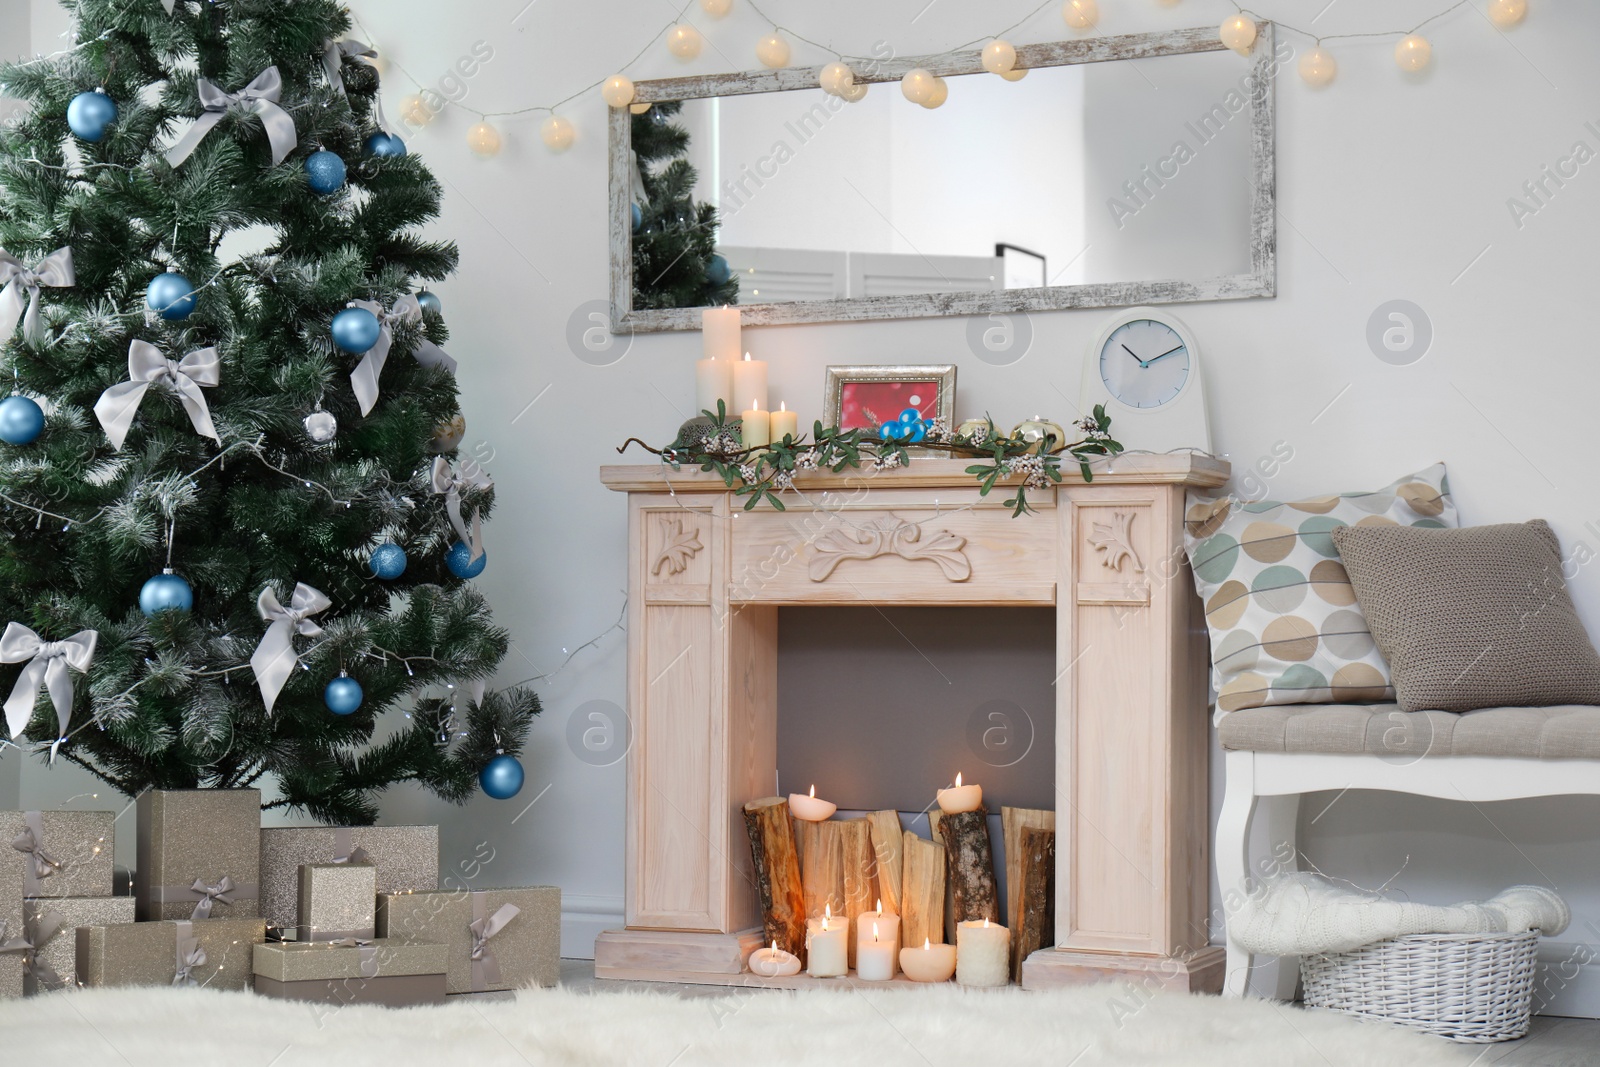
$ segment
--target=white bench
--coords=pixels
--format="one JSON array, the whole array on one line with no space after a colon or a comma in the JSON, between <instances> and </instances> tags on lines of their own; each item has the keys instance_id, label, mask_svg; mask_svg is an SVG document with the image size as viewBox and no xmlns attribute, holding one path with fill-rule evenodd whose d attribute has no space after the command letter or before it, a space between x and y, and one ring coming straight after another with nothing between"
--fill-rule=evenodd
<instances>
[{"instance_id":1,"label":"white bench","mask_svg":"<svg viewBox=\"0 0 1600 1067\"><path fill-rule=\"evenodd\" d=\"M1289 705L1240 710L1223 715L1217 727L1225 755L1225 793L1218 823L1215 862L1225 902L1253 889L1275 862L1288 867L1296 845L1296 825L1301 794L1327 790L1382 790L1467 802L1578 794L1600 795L1600 707L1493 708L1464 713L1400 711L1396 704L1365 705ZM1228 939L1224 995L1238 997L1251 988L1254 958ZM1275 994L1282 999L1292 999L1299 971L1293 958L1282 959ZM1251 855L1251 831L1258 817L1262 820L1272 854Z\"/></svg>"}]
</instances>

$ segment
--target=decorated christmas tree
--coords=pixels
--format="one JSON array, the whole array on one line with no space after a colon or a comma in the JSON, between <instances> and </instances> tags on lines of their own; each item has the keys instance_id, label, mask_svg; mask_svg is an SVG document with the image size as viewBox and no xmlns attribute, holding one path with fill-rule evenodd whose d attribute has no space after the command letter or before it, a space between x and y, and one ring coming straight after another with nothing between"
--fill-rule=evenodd
<instances>
[{"instance_id":1,"label":"decorated christmas tree","mask_svg":"<svg viewBox=\"0 0 1600 1067\"><path fill-rule=\"evenodd\" d=\"M730 275L727 261L715 251L718 232L717 209L692 197L698 174L686 158L690 136L683 126L671 120L681 109L681 102L659 102L643 113L632 116L632 140L638 166L633 242L634 268L634 306L641 309L714 306L738 303L738 279Z\"/></svg>"},{"instance_id":2,"label":"decorated christmas tree","mask_svg":"<svg viewBox=\"0 0 1600 1067\"><path fill-rule=\"evenodd\" d=\"M343 824L372 822L382 789L408 780L462 802L478 784L503 797L521 783L518 754L539 701L530 691L483 692L509 641L468 579L485 567L480 521L494 502L488 475L458 451L464 429L439 301L420 287L455 270L457 250L418 233L439 212L440 185L383 125L369 49L347 38L351 20L332 0L69 0L77 43L65 53L0 69L5 94L28 102L20 121L0 134L0 396L0 624L0 686L11 744L82 765L118 789L275 786L279 805Z\"/></svg>"}]
</instances>

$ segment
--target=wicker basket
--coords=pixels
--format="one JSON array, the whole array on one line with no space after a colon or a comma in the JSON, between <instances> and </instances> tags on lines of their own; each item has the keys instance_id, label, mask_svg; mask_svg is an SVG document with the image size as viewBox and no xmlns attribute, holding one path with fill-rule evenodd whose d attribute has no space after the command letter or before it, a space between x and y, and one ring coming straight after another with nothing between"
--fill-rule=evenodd
<instances>
[{"instance_id":1,"label":"wicker basket","mask_svg":"<svg viewBox=\"0 0 1600 1067\"><path fill-rule=\"evenodd\" d=\"M1529 1030L1539 934L1535 932L1513 933L1412 935L1377 942L1354 950L1301 957L1305 1005L1334 1010L1364 1018L1385 1020L1456 1041L1485 1043L1521 1038Z\"/></svg>"}]
</instances>

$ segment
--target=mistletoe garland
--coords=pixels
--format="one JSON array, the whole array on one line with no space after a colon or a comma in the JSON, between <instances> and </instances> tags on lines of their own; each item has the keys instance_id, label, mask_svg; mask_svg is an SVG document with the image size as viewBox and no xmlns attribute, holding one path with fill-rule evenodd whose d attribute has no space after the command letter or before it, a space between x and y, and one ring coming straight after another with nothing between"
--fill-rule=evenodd
<instances>
[{"instance_id":1,"label":"mistletoe garland","mask_svg":"<svg viewBox=\"0 0 1600 1067\"><path fill-rule=\"evenodd\" d=\"M656 448L632 436L617 449L620 454L633 444L638 444L676 471L687 463L718 474L749 511L765 499L777 510L786 510L778 494L793 488L796 473L823 470L839 473L847 469L891 470L911 464L911 454L907 442L884 435L878 425L845 431L815 423L809 442L804 434L760 447L743 447L739 427L729 422L723 401L715 411L703 411L706 422L697 428L692 441L682 435L666 448ZM952 433L940 417L928 421L925 436L914 447L985 460L965 468L977 481L983 497L1002 481L1016 478L1015 495L1005 501L1014 517L1031 512L1026 492L1050 487L1061 481L1063 459L1076 460L1085 483L1093 480L1089 462L1093 457L1118 455L1124 448L1108 434L1111 420L1101 404L1074 426L1084 435L1079 441L1049 447L1038 441L1000 433L991 418L968 434Z\"/></svg>"}]
</instances>

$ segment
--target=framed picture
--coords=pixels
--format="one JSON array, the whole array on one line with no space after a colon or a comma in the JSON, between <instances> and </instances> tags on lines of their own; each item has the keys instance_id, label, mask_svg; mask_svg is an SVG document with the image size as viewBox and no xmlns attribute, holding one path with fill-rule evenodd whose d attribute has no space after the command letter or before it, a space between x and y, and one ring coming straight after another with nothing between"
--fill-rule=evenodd
<instances>
[{"instance_id":1,"label":"framed picture","mask_svg":"<svg viewBox=\"0 0 1600 1067\"><path fill-rule=\"evenodd\" d=\"M1046 287L1048 283L1045 255L1008 243L996 243L995 254L1002 262L1002 275L1005 289Z\"/></svg>"},{"instance_id":2,"label":"framed picture","mask_svg":"<svg viewBox=\"0 0 1600 1067\"><path fill-rule=\"evenodd\" d=\"M956 369L953 364L940 365L830 366L826 368L826 388L823 421L845 431L869 428L876 424L895 422L906 409L915 409L923 420L943 417L946 426L953 427Z\"/></svg>"}]
</instances>

